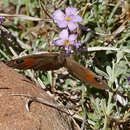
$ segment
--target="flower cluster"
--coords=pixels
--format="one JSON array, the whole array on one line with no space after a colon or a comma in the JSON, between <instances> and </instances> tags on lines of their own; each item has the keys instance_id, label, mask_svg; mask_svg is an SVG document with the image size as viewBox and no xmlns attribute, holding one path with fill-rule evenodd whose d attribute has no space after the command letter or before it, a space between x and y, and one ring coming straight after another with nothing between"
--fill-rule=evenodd
<instances>
[{"instance_id":1,"label":"flower cluster","mask_svg":"<svg viewBox=\"0 0 130 130\"><path fill-rule=\"evenodd\" d=\"M59 9L54 12L52 16L52 17L59 28L64 29L60 32L59 37L57 40L53 41L53 44L58 45L56 46L64 47L66 51L66 52L70 52L72 48L72 46L76 48L80 48L78 47L82 44L80 42L76 42L77 40L77 34L74 34L73 31L77 29L79 21L80 22L82 22L82 16L81 18L78 14L77 16L77 9L75 8L68 7L67 9L66 7L65 13L63 12Z\"/></svg>"},{"instance_id":2,"label":"flower cluster","mask_svg":"<svg viewBox=\"0 0 130 130\"><path fill-rule=\"evenodd\" d=\"M1 16L0 17L0 25L5 21L5 17Z\"/></svg>"}]
</instances>

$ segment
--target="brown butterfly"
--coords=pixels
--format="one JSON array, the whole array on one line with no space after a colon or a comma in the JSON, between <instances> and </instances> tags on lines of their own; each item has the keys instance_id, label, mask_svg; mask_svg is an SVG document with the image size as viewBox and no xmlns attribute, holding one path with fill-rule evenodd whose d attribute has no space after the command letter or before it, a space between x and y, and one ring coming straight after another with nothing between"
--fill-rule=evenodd
<instances>
[{"instance_id":1,"label":"brown butterfly","mask_svg":"<svg viewBox=\"0 0 130 130\"><path fill-rule=\"evenodd\" d=\"M48 53L37 54L23 57L12 60L6 62L7 65L11 67L23 70L32 69L38 71L46 71L60 69L58 68L64 67L68 69L68 71L81 80L90 85L94 87L99 89L110 90L110 89L104 80L102 80L100 76L98 76L93 72L87 68L86 68L78 63L72 59L68 57L62 55L62 54L54 52L55 53L46 52Z\"/></svg>"}]
</instances>

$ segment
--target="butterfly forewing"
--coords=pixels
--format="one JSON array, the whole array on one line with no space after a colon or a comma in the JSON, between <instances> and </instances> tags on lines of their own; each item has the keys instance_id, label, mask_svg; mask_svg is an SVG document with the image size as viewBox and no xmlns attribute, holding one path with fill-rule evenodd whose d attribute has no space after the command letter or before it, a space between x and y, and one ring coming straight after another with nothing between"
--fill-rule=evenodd
<instances>
[{"instance_id":1,"label":"butterfly forewing","mask_svg":"<svg viewBox=\"0 0 130 130\"><path fill-rule=\"evenodd\" d=\"M6 62L7 65L14 68L25 70L29 69L38 70L40 71L41 70L43 71L54 70L58 69L64 66L64 58L61 58L60 54L58 53L42 53L44 54L39 54L27 56L19 58L9 61Z\"/></svg>"}]
</instances>

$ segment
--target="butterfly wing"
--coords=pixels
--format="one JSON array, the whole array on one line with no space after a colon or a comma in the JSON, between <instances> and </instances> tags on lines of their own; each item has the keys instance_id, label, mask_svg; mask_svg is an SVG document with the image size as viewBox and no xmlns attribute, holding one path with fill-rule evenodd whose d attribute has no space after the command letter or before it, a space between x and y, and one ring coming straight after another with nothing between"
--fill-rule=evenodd
<instances>
[{"instance_id":1,"label":"butterfly wing","mask_svg":"<svg viewBox=\"0 0 130 130\"><path fill-rule=\"evenodd\" d=\"M11 67L23 70L31 69L41 71L39 70L43 71L54 70L58 69L62 67L66 67L72 74L86 83L91 85L96 88L108 90L110 90L107 84L98 76L93 72L87 68L84 67L75 61L71 59L68 57L64 57L62 56L58 53L42 53L44 54L39 54L27 56L19 58L9 61L6 62L7 65Z\"/></svg>"},{"instance_id":2,"label":"butterfly wing","mask_svg":"<svg viewBox=\"0 0 130 130\"><path fill-rule=\"evenodd\" d=\"M93 72L87 68L86 68L75 61L69 58L66 58L66 61L65 66L72 74L86 83L94 87L99 89L110 90L110 89L104 80L100 79L102 78L98 76Z\"/></svg>"},{"instance_id":3,"label":"butterfly wing","mask_svg":"<svg viewBox=\"0 0 130 130\"><path fill-rule=\"evenodd\" d=\"M60 54L58 53L41 53L43 54L39 54L27 56L23 57L8 61L6 63L8 66L19 69L24 70L30 69L42 71L55 70L60 68L63 67L64 63L64 58L61 58Z\"/></svg>"}]
</instances>

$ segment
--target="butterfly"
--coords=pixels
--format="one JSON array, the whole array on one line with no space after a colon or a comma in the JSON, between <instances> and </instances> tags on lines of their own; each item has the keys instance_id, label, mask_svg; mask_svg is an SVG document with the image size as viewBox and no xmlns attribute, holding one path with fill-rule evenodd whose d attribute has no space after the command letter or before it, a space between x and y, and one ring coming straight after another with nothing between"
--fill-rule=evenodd
<instances>
[{"instance_id":1,"label":"butterfly","mask_svg":"<svg viewBox=\"0 0 130 130\"><path fill-rule=\"evenodd\" d=\"M6 61L6 65L8 65L10 67L22 70L32 69L36 71L42 71L44 72L52 70L56 70L62 67L68 68L67 69L71 74L75 76L79 79L85 82L85 83L90 85L96 88L106 90L110 90L109 86L107 84L101 77L97 75L89 69L81 65L77 62L71 58L63 55L57 52L48 52L46 53L36 54L22 57L14 59L15 60Z\"/></svg>"}]
</instances>

